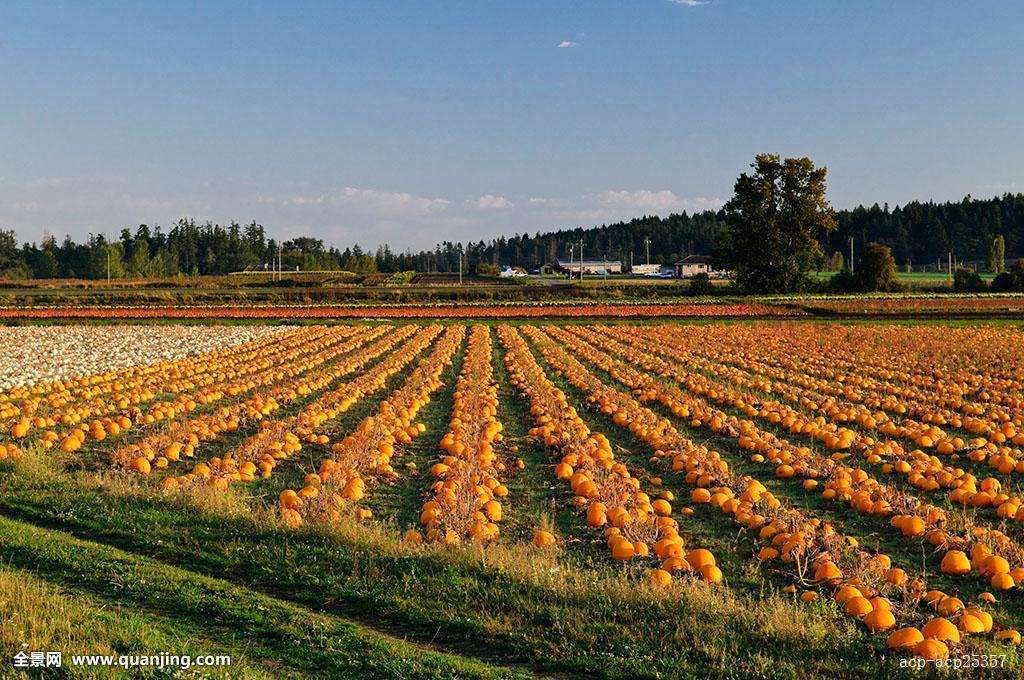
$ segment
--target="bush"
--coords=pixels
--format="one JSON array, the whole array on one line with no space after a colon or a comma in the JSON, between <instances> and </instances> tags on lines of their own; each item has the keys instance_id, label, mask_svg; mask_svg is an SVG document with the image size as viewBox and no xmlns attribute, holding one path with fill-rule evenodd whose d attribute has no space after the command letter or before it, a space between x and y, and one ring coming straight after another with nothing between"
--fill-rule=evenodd
<instances>
[{"instance_id":1,"label":"bush","mask_svg":"<svg viewBox=\"0 0 1024 680\"><path fill-rule=\"evenodd\" d=\"M411 284L414 279L417 275L417 272L412 270L406 270L408 271L397 272L390 275L386 282L389 285L406 285Z\"/></svg>"},{"instance_id":2,"label":"bush","mask_svg":"<svg viewBox=\"0 0 1024 680\"><path fill-rule=\"evenodd\" d=\"M475 273L482 277L498 277L500 274L500 268L496 265L491 263L481 262L475 266Z\"/></svg>"},{"instance_id":3,"label":"bush","mask_svg":"<svg viewBox=\"0 0 1024 680\"><path fill-rule=\"evenodd\" d=\"M1009 272L1002 272L995 277L991 285L991 290L994 292L1012 292L1015 288L1015 282L1013 274Z\"/></svg>"},{"instance_id":4,"label":"bush","mask_svg":"<svg viewBox=\"0 0 1024 680\"><path fill-rule=\"evenodd\" d=\"M714 286L711 282L710 276L706 273L701 273L694 275L690 280L688 289L690 294L699 296L704 295L712 295L714 292Z\"/></svg>"},{"instance_id":5,"label":"bush","mask_svg":"<svg viewBox=\"0 0 1024 680\"><path fill-rule=\"evenodd\" d=\"M987 289L985 282L977 272L960 268L954 274L953 288L956 292L981 292Z\"/></svg>"},{"instance_id":6,"label":"bush","mask_svg":"<svg viewBox=\"0 0 1024 680\"><path fill-rule=\"evenodd\" d=\"M899 280L897 266L890 249L886 246L876 243L868 243L860 254L860 260L854 273L845 269L836 274L830 281L829 288L837 292L903 292L908 287Z\"/></svg>"},{"instance_id":7,"label":"bush","mask_svg":"<svg viewBox=\"0 0 1024 680\"><path fill-rule=\"evenodd\" d=\"M840 293L847 292L853 292L857 291L857 284L853 274L849 269L843 268L832 277L829 281L828 287L831 291Z\"/></svg>"},{"instance_id":8,"label":"bush","mask_svg":"<svg viewBox=\"0 0 1024 680\"><path fill-rule=\"evenodd\" d=\"M1015 264L1010 273L1013 278L1013 291L1024 291L1024 259L1020 259Z\"/></svg>"}]
</instances>

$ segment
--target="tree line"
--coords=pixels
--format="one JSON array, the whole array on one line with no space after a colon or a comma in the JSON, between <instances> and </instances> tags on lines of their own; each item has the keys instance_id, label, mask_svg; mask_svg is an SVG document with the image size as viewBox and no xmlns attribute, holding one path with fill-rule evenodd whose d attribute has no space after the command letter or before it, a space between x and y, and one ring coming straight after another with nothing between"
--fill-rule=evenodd
<instances>
[{"instance_id":1,"label":"tree line","mask_svg":"<svg viewBox=\"0 0 1024 680\"><path fill-rule=\"evenodd\" d=\"M280 241L267 237L264 227L256 223L222 225L182 218L167 230L146 225L121 230L117 240L95 233L82 242L45 238L39 243L19 244L13 230L0 230L0 277L8 279L41 278L145 278L184 275L216 275L251 269L271 269L279 256L283 270L344 270L362 274L399 271L456 272L461 264L469 272L483 265L513 265L534 269L558 259L579 258L581 241L583 258L617 260L627 265L648 262L670 263L690 254L723 254L730 246L729 211L723 210L650 216L594 227L556 230L464 243L444 241L427 250L395 252L387 244L366 252L358 244L341 249L309 236ZM855 244L855 255L871 242L889 247L899 268L945 265L951 253L957 262L979 262L981 269L997 270L1003 260L1024 257L1024 194L1009 194L980 201L969 196L958 202L914 202L891 209L880 205L830 212L835 226L814 235L820 250L811 266L821 270L842 270L847 264L851 236Z\"/></svg>"},{"instance_id":2,"label":"tree line","mask_svg":"<svg viewBox=\"0 0 1024 680\"><path fill-rule=\"evenodd\" d=\"M377 261L387 261L391 252L384 246L375 253L366 253L358 245L342 251L325 245L321 239L301 237L279 242L267 237L263 226L253 222L244 226L234 222L226 227L211 223L197 224L195 220L181 219L166 232L159 226L140 225L133 230L123 228L117 240L109 240L102 234L90 235L86 241L79 243L67 236L60 244L52 237L44 238L41 243L25 243L19 247L13 230L0 230L0 278L15 279L38 278L158 278L185 275L219 275L248 270L267 270L277 266L289 271L345 270L363 274L377 272Z\"/></svg>"},{"instance_id":3,"label":"tree line","mask_svg":"<svg viewBox=\"0 0 1024 680\"><path fill-rule=\"evenodd\" d=\"M947 238L951 232L960 238L954 289L964 291L1024 291L1024 259L1018 259L1010 271L1005 271L1007 246L1016 247L1021 244L1013 230L1021 219L1024 195L1009 195L989 201L964 200L939 206L914 203L890 212L888 208L857 209L838 216L826 198L827 168L815 166L810 158L781 158L774 154L759 154L751 165L752 171L741 173L735 184L733 197L724 207L726 228L716 244L717 260L732 271L737 285L748 293L784 293L821 288L845 292L899 291L907 287L898 275L897 258L902 255L908 270L915 255L937 255L935 267L942 268L941 248L949 248L946 263L952 269L954 243ZM808 276L813 269L821 271L825 262L837 273L824 285ZM973 267L963 266L970 257L978 258L977 263L997 275L989 285ZM850 238L852 262L845 262L841 249L826 256L828 244L843 243ZM957 229L946 231L935 214L954 220ZM923 231L906 225L940 225L939 232ZM859 255L854 255L853 247L858 229L862 240ZM927 243L917 242L925 233L936 239ZM971 230L964 224L974 219L979 226ZM1007 232L1004 214L1011 217L1011 228Z\"/></svg>"}]
</instances>

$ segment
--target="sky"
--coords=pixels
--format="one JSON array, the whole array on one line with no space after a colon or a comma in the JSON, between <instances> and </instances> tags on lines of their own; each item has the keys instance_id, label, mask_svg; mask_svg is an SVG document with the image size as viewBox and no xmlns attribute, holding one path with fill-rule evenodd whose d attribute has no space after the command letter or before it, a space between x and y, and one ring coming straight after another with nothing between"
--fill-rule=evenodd
<instances>
[{"instance_id":1,"label":"sky","mask_svg":"<svg viewBox=\"0 0 1024 680\"><path fill-rule=\"evenodd\" d=\"M0 228L13 228L22 240L116 232L139 223L168 225L184 216L221 222L261 222L273 236L314 235L336 245L389 243L396 250L517 233L597 224L640 215L719 208L730 196L735 179L760 151L809 157L829 169L829 197L836 208L1024 192L1024 2L965 0L528 0L272 2L14 2L0 4Z\"/></svg>"}]
</instances>

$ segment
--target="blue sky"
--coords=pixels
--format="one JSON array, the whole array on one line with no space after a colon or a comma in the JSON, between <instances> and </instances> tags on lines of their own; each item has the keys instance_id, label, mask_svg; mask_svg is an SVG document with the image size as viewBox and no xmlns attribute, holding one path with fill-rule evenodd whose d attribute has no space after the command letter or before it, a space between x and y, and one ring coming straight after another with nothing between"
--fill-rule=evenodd
<instances>
[{"instance_id":1,"label":"blue sky","mask_svg":"<svg viewBox=\"0 0 1024 680\"><path fill-rule=\"evenodd\" d=\"M278 235L316 234L335 244L389 242L400 249L506 233L591 224L637 215L718 207L731 193L734 179L759 151L809 156L830 169L830 196L835 207L1024 191L1024 49L1024 4L992 1L890 0L709 0L703 3L660 0L377 2L3 3L0 18L0 227L14 228L22 239L107 232L142 222L165 225L184 215L220 221L256 219Z\"/></svg>"}]
</instances>

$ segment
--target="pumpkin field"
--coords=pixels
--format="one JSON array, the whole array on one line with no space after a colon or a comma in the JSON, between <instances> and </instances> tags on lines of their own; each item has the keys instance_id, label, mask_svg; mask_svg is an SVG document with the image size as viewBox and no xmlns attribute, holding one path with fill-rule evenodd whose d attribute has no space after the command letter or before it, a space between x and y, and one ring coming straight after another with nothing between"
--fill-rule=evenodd
<instances>
[{"instance_id":1,"label":"pumpkin field","mask_svg":"<svg viewBox=\"0 0 1024 680\"><path fill-rule=\"evenodd\" d=\"M0 646L5 658L30 649L76 654L230 654L231 665L199 672L197 677L927 677L1019 677L1024 606L1024 332L1012 323L850 323L792 320L591 322L563 318L449 322L391 320L311 325L15 327L0 330ZM64 675L104 677L112 671L64 666Z\"/></svg>"}]
</instances>

